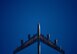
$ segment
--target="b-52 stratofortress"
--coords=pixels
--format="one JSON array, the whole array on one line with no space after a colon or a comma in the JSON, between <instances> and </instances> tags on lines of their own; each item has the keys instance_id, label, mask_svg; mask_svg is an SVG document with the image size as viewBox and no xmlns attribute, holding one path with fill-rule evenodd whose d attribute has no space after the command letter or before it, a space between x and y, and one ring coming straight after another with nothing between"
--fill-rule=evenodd
<instances>
[{"instance_id":1,"label":"b-52 stratofortress","mask_svg":"<svg viewBox=\"0 0 77 54\"><path fill-rule=\"evenodd\" d=\"M38 54L41 54L40 49L40 41L52 48L61 53L61 54L65 54L64 50L60 47L56 45L58 44L56 44L57 42L57 38L54 42L50 41L49 37L50 39L50 34L46 35L48 36L46 37L42 34L40 32L40 24L38 24L37 27L37 32L34 36L33 34L33 37L30 37L30 33L28 36L28 39L25 43L22 39L21 42L21 46L17 47L14 51L13 54L17 54L15 53L19 52L25 48L26 48L32 44L36 42L37 42Z\"/></svg>"}]
</instances>

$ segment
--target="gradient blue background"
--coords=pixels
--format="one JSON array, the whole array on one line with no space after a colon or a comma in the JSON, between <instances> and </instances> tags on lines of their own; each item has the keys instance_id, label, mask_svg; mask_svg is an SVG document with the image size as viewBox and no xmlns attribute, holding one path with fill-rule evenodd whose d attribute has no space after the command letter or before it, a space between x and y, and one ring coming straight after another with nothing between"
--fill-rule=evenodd
<instances>
[{"instance_id":1,"label":"gradient blue background","mask_svg":"<svg viewBox=\"0 0 77 54\"><path fill-rule=\"evenodd\" d=\"M50 33L51 35L50 40L53 41L54 41L54 39L58 38L59 40L58 44L57 45L62 47L65 51L66 54L77 54L77 5L77 1L73 0L2 0L2 1L0 0L0 54L13 54L13 50L17 47L20 46L20 40L23 39L24 41L28 40L27 36L30 32L31 36L37 32L37 25L39 21L41 25L41 33L45 35L46 37L46 34ZM16 54L37 54L37 43L36 43L34 44L33 44L27 48ZM58 52L48 46L44 45L46 44L41 43L41 53L44 54L59 54Z\"/></svg>"}]
</instances>

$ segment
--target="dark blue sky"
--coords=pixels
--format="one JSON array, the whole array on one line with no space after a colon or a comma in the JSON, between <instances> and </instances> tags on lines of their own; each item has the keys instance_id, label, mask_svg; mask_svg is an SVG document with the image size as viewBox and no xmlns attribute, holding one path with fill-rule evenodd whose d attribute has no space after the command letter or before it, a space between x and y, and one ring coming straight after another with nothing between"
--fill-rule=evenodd
<instances>
[{"instance_id":1,"label":"dark blue sky","mask_svg":"<svg viewBox=\"0 0 77 54\"><path fill-rule=\"evenodd\" d=\"M39 21L41 25L41 33L45 35L46 37L46 34L50 33L51 35L50 39L52 40L50 41L54 41L55 38L58 38L59 40L59 41L58 45L62 47L65 51L66 54L77 54L77 48L76 50L77 46L77 1L73 0L2 0L2 1L0 0L0 54L13 54L13 50L18 46L20 46L20 40L23 39L24 39L24 41L28 40L27 35L30 33L32 35L36 33L37 31L37 25ZM37 43L34 44L20 52L17 54L37 54ZM41 43L41 53L44 54L59 54L58 52L53 49L49 47L44 44Z\"/></svg>"}]
</instances>

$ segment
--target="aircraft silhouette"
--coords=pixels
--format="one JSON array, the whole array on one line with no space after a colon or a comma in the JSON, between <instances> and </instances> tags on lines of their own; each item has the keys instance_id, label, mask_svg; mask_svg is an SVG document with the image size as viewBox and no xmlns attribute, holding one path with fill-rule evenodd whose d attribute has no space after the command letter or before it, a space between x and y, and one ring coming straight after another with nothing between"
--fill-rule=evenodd
<instances>
[{"instance_id":1,"label":"aircraft silhouette","mask_svg":"<svg viewBox=\"0 0 77 54\"><path fill-rule=\"evenodd\" d=\"M49 40L50 36L50 34L46 35L48 36L46 37L40 33L40 24L38 24L37 27L37 32L34 36L33 34L33 37L30 37L30 33L28 36L28 39L30 39L25 42L24 43L22 39L21 42L21 46L17 47L14 51L13 54L15 54L20 51L27 47L36 42L38 42L37 46L38 50L38 54L42 54L40 52L40 41L47 45L56 50L62 54L65 54L64 50L58 46L57 46L56 42L57 44L57 39L53 42L52 42Z\"/></svg>"}]
</instances>

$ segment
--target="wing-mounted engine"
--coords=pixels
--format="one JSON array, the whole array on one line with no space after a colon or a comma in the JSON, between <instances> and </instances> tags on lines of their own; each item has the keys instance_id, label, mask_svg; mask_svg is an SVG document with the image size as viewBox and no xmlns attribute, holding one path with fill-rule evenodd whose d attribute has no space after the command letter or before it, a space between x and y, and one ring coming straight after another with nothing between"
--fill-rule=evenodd
<instances>
[{"instance_id":1,"label":"wing-mounted engine","mask_svg":"<svg viewBox=\"0 0 77 54\"><path fill-rule=\"evenodd\" d=\"M47 40L51 39L50 38L50 34L47 34Z\"/></svg>"},{"instance_id":2,"label":"wing-mounted engine","mask_svg":"<svg viewBox=\"0 0 77 54\"><path fill-rule=\"evenodd\" d=\"M58 42L58 39L55 39L54 42L55 46Z\"/></svg>"},{"instance_id":3,"label":"wing-mounted engine","mask_svg":"<svg viewBox=\"0 0 77 54\"><path fill-rule=\"evenodd\" d=\"M22 46L24 42L21 38L21 44Z\"/></svg>"},{"instance_id":4,"label":"wing-mounted engine","mask_svg":"<svg viewBox=\"0 0 77 54\"><path fill-rule=\"evenodd\" d=\"M32 39L31 38L31 35L29 33L28 35L28 40Z\"/></svg>"}]
</instances>

